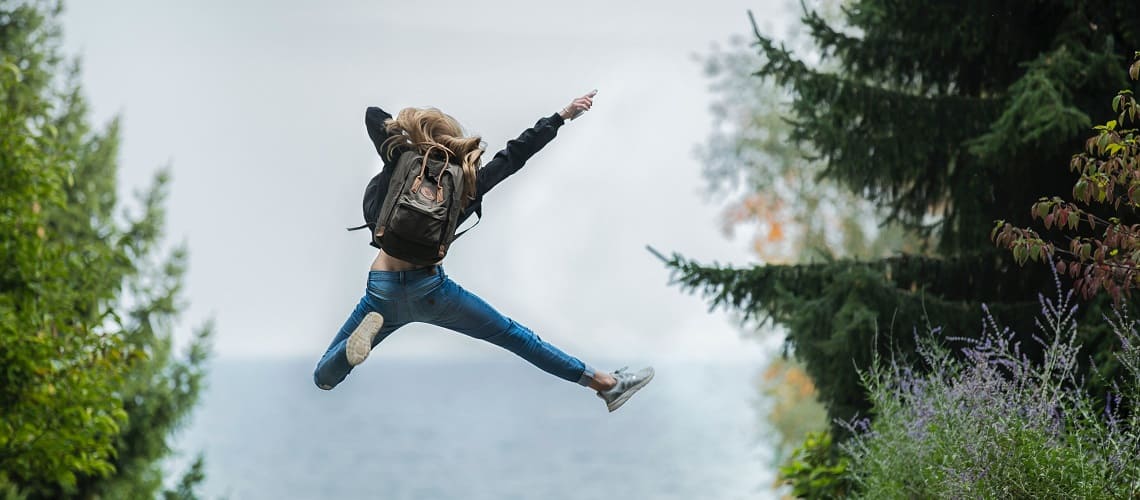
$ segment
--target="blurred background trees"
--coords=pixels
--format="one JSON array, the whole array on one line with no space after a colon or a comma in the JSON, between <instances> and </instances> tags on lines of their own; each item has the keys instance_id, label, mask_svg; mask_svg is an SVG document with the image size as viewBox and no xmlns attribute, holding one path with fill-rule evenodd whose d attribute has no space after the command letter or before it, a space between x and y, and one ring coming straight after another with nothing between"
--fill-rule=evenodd
<instances>
[{"instance_id":1,"label":"blurred background trees","mask_svg":"<svg viewBox=\"0 0 1140 500\"><path fill-rule=\"evenodd\" d=\"M58 2L0 0L0 199L0 417L0 496L38 498L154 498L163 488L162 460L170 453L169 437L198 401L211 326L200 327L183 355L173 352L171 331L183 306L180 297L187 256L183 245L170 249L162 247L163 209L169 178L164 169L138 197L138 204L124 204L118 199L117 162L119 131L117 120L97 129L90 126L79 83L79 64L60 54L58 18L62 7ZM200 461L173 496L192 496L196 477L200 482Z\"/></svg>"}]
</instances>

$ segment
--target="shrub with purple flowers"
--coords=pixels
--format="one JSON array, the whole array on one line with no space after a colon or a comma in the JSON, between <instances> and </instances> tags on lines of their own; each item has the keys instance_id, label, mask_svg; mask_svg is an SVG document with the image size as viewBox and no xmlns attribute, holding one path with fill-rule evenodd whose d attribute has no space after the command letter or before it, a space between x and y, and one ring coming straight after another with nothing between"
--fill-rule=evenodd
<instances>
[{"instance_id":1,"label":"shrub with purple flowers","mask_svg":"<svg viewBox=\"0 0 1140 500\"><path fill-rule=\"evenodd\" d=\"M1077 325L1073 292L1065 292L1058 278L1055 297L1040 296L1041 312L1036 340L1044 349L1044 358L1034 361L1024 353L1015 336L986 311L982 337L975 339L947 337L936 329L919 339L922 369L912 368L913 364L879 359L861 375L873 405L873 420L863 419L847 423L854 436L841 446L851 459L850 472L863 494L877 498L1140 498L1140 413L1134 405L1140 400L1140 340L1136 323L1122 308L1106 319L1120 338L1121 348L1117 355L1127 373L1102 405L1084 391L1077 361L1086 355L1076 341Z\"/></svg>"}]
</instances>

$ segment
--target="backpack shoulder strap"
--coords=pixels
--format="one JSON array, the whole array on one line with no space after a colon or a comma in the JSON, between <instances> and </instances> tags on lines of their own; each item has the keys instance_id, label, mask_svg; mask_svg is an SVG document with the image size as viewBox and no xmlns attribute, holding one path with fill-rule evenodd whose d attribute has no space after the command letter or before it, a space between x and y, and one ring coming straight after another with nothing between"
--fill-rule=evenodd
<instances>
[{"instance_id":1,"label":"backpack shoulder strap","mask_svg":"<svg viewBox=\"0 0 1140 500\"><path fill-rule=\"evenodd\" d=\"M366 188L364 203L364 215L365 223L358 226L345 228L350 231L370 228L374 230L385 208L389 208L394 201L393 197L389 196L393 187L399 189L406 185L407 175L418 156L417 152L412 149L403 149L393 164L385 164L385 170L390 169L387 176L382 172L373 177ZM386 180L385 185L379 185Z\"/></svg>"},{"instance_id":2,"label":"backpack shoulder strap","mask_svg":"<svg viewBox=\"0 0 1140 500\"><path fill-rule=\"evenodd\" d=\"M470 227L466 229L455 234L451 239L451 241L455 241L464 234L473 229L478 225L482 218L481 213L481 207L475 208L475 214L477 218L476 222Z\"/></svg>"}]
</instances>

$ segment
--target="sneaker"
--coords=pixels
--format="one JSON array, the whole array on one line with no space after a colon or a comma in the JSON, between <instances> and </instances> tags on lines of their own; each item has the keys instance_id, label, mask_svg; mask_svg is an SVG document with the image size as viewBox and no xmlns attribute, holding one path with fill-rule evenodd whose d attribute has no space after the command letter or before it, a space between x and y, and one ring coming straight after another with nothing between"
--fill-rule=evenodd
<instances>
[{"instance_id":1,"label":"sneaker","mask_svg":"<svg viewBox=\"0 0 1140 500\"><path fill-rule=\"evenodd\" d=\"M371 351L373 339L380 330L383 324L383 317L379 314L375 312L369 312L347 339L346 348L346 355L350 366L355 366L360 364L367 358Z\"/></svg>"},{"instance_id":2,"label":"sneaker","mask_svg":"<svg viewBox=\"0 0 1140 500\"><path fill-rule=\"evenodd\" d=\"M615 386L609 390L597 392L597 395L605 401L610 412L614 411L620 407L635 393L651 381L655 373L653 367L647 367L635 373L627 371L628 367L623 368L611 373L617 382Z\"/></svg>"}]
</instances>

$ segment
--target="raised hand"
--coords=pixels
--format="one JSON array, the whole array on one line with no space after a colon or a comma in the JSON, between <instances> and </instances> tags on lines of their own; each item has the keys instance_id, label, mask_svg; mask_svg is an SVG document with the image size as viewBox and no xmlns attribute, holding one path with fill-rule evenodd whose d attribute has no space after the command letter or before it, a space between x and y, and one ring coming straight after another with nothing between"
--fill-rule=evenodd
<instances>
[{"instance_id":1,"label":"raised hand","mask_svg":"<svg viewBox=\"0 0 1140 500\"><path fill-rule=\"evenodd\" d=\"M598 92L596 89L583 96L575 99L568 105L562 109L559 113L562 118L566 120L573 120L592 107L594 97Z\"/></svg>"}]
</instances>

